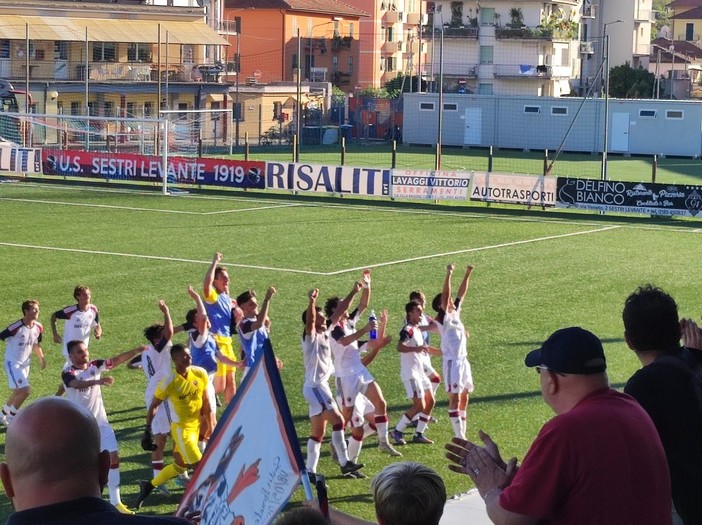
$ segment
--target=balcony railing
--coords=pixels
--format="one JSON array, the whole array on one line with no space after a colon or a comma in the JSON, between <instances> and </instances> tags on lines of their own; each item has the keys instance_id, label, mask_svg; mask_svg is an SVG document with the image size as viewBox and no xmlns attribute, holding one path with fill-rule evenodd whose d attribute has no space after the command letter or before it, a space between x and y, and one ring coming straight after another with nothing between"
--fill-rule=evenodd
<instances>
[{"instance_id":1,"label":"balcony railing","mask_svg":"<svg viewBox=\"0 0 702 525\"><path fill-rule=\"evenodd\" d=\"M465 78L476 78L478 74L478 70L479 66L476 64L469 64L458 62L444 62L443 67L443 73L445 76ZM434 63L432 68L432 63L422 64L422 76L438 76L439 72L439 63Z\"/></svg>"},{"instance_id":2,"label":"balcony railing","mask_svg":"<svg viewBox=\"0 0 702 525\"><path fill-rule=\"evenodd\" d=\"M495 37L498 39L508 39L525 40L529 39L538 40L573 40L577 35L577 28L570 27L562 29L552 29L538 26L536 27L524 27L520 28L498 27L495 28Z\"/></svg>"},{"instance_id":3,"label":"balcony railing","mask_svg":"<svg viewBox=\"0 0 702 525\"><path fill-rule=\"evenodd\" d=\"M494 66L494 77L513 78L522 78L526 79L541 78L552 78L552 70L551 66L543 65L523 65L518 64L512 65L499 64Z\"/></svg>"},{"instance_id":4,"label":"balcony railing","mask_svg":"<svg viewBox=\"0 0 702 525\"><path fill-rule=\"evenodd\" d=\"M433 27L425 26L422 27L422 37L431 37L432 33L438 38L443 30L444 38L456 38L477 39L479 34L479 28L471 26L452 26L446 25L442 27L440 26Z\"/></svg>"},{"instance_id":5,"label":"balcony railing","mask_svg":"<svg viewBox=\"0 0 702 525\"><path fill-rule=\"evenodd\" d=\"M227 64L217 64L169 63L167 67L165 63L161 63L160 69L158 63L142 62L89 62L87 70L87 80L101 82L105 81L144 82L154 82L160 80L166 80L174 82L218 82L220 76L228 70ZM29 80L74 81L86 81L86 63L75 61L58 60L56 61L37 61L29 63ZM26 79L26 66L23 60L15 61L0 59L0 69L5 79L16 81Z\"/></svg>"}]
</instances>

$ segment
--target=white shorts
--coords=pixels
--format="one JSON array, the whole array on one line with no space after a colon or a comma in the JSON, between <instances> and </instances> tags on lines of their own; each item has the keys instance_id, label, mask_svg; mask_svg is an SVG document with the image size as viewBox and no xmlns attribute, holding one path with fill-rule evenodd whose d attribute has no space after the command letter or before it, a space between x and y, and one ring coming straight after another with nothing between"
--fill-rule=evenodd
<instances>
[{"instance_id":1,"label":"white shorts","mask_svg":"<svg viewBox=\"0 0 702 525\"><path fill-rule=\"evenodd\" d=\"M154 435L168 435L171 431L171 423L177 422L178 420L171 407L170 400L167 399L158 406L157 411L151 425L151 430ZM146 392L145 398L147 410L154 398L153 393L148 390Z\"/></svg>"},{"instance_id":2,"label":"white shorts","mask_svg":"<svg viewBox=\"0 0 702 525\"><path fill-rule=\"evenodd\" d=\"M364 425L366 415L375 413L375 405L363 394L359 394L356 398L356 402L354 404L351 416L350 421L352 427L360 427ZM339 398L337 396L337 403L339 402Z\"/></svg>"},{"instance_id":3,"label":"white shorts","mask_svg":"<svg viewBox=\"0 0 702 525\"><path fill-rule=\"evenodd\" d=\"M368 385L374 381L374 378L366 368L360 374L349 376L337 377L335 381L336 389L336 396L341 405L345 407L351 407L355 405L357 394L365 394Z\"/></svg>"},{"instance_id":4,"label":"white shorts","mask_svg":"<svg viewBox=\"0 0 702 525\"><path fill-rule=\"evenodd\" d=\"M208 373L209 378L209 382L206 391L206 395L209 401L210 407L210 413L216 413L217 406L216 403L216 397L214 385L214 379L216 372Z\"/></svg>"},{"instance_id":5,"label":"white shorts","mask_svg":"<svg viewBox=\"0 0 702 525\"><path fill-rule=\"evenodd\" d=\"M414 377L403 381L406 393L408 399L421 398L423 399L425 391L432 391L431 381L429 379L426 375L422 375L421 378Z\"/></svg>"},{"instance_id":6,"label":"white shorts","mask_svg":"<svg viewBox=\"0 0 702 525\"><path fill-rule=\"evenodd\" d=\"M10 390L12 390L29 387L29 361L22 363L4 360L5 371L8 379L8 383Z\"/></svg>"},{"instance_id":7,"label":"white shorts","mask_svg":"<svg viewBox=\"0 0 702 525\"><path fill-rule=\"evenodd\" d=\"M456 394L466 391L469 393L473 392L474 388L470 364L466 358L458 360L445 359L443 363L443 369L445 386L446 392Z\"/></svg>"},{"instance_id":8,"label":"white shorts","mask_svg":"<svg viewBox=\"0 0 702 525\"><path fill-rule=\"evenodd\" d=\"M118 446L116 436L112 428L109 424L104 424L99 426L100 438L100 446L101 450L106 450L109 452L118 452Z\"/></svg>"},{"instance_id":9,"label":"white shorts","mask_svg":"<svg viewBox=\"0 0 702 525\"><path fill-rule=\"evenodd\" d=\"M432 377L437 376L439 375L430 362L425 362L423 365L423 370L427 377Z\"/></svg>"},{"instance_id":10,"label":"white shorts","mask_svg":"<svg viewBox=\"0 0 702 525\"><path fill-rule=\"evenodd\" d=\"M313 387L303 386L303 396L307 402L309 407L309 418L320 414L326 411L333 410L338 408L328 384L324 383Z\"/></svg>"}]
</instances>

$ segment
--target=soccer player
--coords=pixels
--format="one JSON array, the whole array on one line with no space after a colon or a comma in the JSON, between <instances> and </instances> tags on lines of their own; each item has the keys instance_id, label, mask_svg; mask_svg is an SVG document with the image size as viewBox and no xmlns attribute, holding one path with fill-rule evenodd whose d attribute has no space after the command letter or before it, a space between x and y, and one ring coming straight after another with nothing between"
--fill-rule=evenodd
<instances>
[{"instance_id":1,"label":"soccer player","mask_svg":"<svg viewBox=\"0 0 702 525\"><path fill-rule=\"evenodd\" d=\"M144 336L150 342L141 356L141 367L147 379L147 385L145 391L145 405L148 410L159 383L171 373L171 359L170 352L174 330L173 324L169 309L165 301L160 300L158 305L163 315L164 322L148 326L144 331ZM159 406L156 413L151 422L151 430L156 447L151 452L151 459L154 478L164 469L164 456L166 443L174 416L170 402L166 402ZM166 486L159 486L159 490L164 493L168 493Z\"/></svg>"},{"instance_id":2,"label":"soccer player","mask_svg":"<svg viewBox=\"0 0 702 525\"><path fill-rule=\"evenodd\" d=\"M441 382L441 377L432 365L430 353L420 353L422 359L424 372L431 382L431 387L435 397ZM423 326L427 327L433 325L433 319L427 315L425 311L426 307L426 295L420 290L414 290L409 295L409 301L413 301L417 303L421 306L422 310L421 318L419 323L420 331ZM430 345L430 330L422 330L422 333L425 345ZM436 420L432 416L429 421Z\"/></svg>"},{"instance_id":3,"label":"soccer player","mask_svg":"<svg viewBox=\"0 0 702 525\"><path fill-rule=\"evenodd\" d=\"M455 300L452 299L451 278L455 268L454 264L448 264L442 292L435 297L432 303L432 307L437 313L434 323L441 336L441 349L443 356L443 370L446 390L449 400L448 413L453 429L455 437L465 439L469 394L474 388L470 364L467 359L467 340L468 334L460 318L462 303L468 288L470 276L474 267L471 265L467 266L464 277L459 287Z\"/></svg>"},{"instance_id":4,"label":"soccer player","mask_svg":"<svg viewBox=\"0 0 702 525\"><path fill-rule=\"evenodd\" d=\"M69 355L70 364L66 364L63 370L62 378L68 399L82 406L91 412L97 421L100 433L102 450L107 450L110 455L110 466L107 485L110 501L122 514L134 514L121 502L120 491L120 479L118 446L115 434L107 419L101 390L101 386L112 386L116 380L111 376L102 376L103 373L128 361L145 350L144 346L138 347L120 354L111 359L91 361L88 348L83 341L75 340L67 344Z\"/></svg>"},{"instance_id":5,"label":"soccer player","mask_svg":"<svg viewBox=\"0 0 702 525\"><path fill-rule=\"evenodd\" d=\"M431 381L424 371L424 360L421 355L428 354L440 355L441 351L425 344L423 335L419 327L423 313L423 308L419 303L412 301L405 306L407 324L401 330L397 348L400 353L401 375L408 399L412 400L412 406L401 418L392 434L396 444L402 445L406 444L403 435L403 431L411 422L416 414L420 414L416 432L412 439L413 443L433 444L431 440L424 435L435 404Z\"/></svg>"},{"instance_id":6,"label":"soccer player","mask_svg":"<svg viewBox=\"0 0 702 525\"><path fill-rule=\"evenodd\" d=\"M192 359L189 349L181 344L174 344L170 351L174 369L159 385L147 412L146 427L142 441L142 448L147 451L153 449L153 438L150 427L158 408L165 400L169 399L179 420L171 424L171 433L175 444L174 455L174 463L167 465L152 481L141 481L139 494L135 504L137 509L141 508L144 500L158 486L186 471L190 467L196 467L203 456L197 444L200 431L201 414L206 414L210 412L209 402L206 392L209 380L206 370L192 365ZM205 418L203 423L208 424L209 419ZM209 432L206 428L203 433Z\"/></svg>"},{"instance_id":7,"label":"soccer player","mask_svg":"<svg viewBox=\"0 0 702 525\"><path fill-rule=\"evenodd\" d=\"M68 360L68 354L67 345L69 341L80 340L88 347L91 331L96 339L100 339L102 335L102 327L100 323L98 308L91 301L91 289L83 284L75 287L73 295L77 303L56 311L51 316L51 326L54 342L62 345L63 356ZM63 337L59 334L57 323L58 319L65 320Z\"/></svg>"},{"instance_id":8,"label":"soccer player","mask_svg":"<svg viewBox=\"0 0 702 525\"><path fill-rule=\"evenodd\" d=\"M328 382L333 369L330 345L330 331L336 320L332 319L331 327L327 327L326 317L316 303L319 293L319 289L312 289L309 294L308 308L303 312L302 319L305 326L302 341L302 347L305 370L305 380L303 388L303 395L308 404L311 427L307 448L307 456L306 467L311 479L316 479L316 471L327 421L332 424L332 442L341 467L342 474L346 475L361 469L364 465L351 462L348 457L347 445L344 438L344 420L332 395Z\"/></svg>"},{"instance_id":9,"label":"soccer player","mask_svg":"<svg viewBox=\"0 0 702 525\"><path fill-rule=\"evenodd\" d=\"M234 361L223 355L219 349L210 331L210 325L205 306L199 294L190 285L187 292L196 304L196 308L186 312L186 323L181 327L188 332L189 342L193 365L205 369L210 380L207 391L210 409L210 413L201 416L209 419L209 424L201 424L201 430L208 429L213 430L216 423L216 400L213 382L217 369L217 365L221 362L229 366L237 368L243 368L243 362ZM204 435L200 434L199 439L200 448L203 453L207 441L209 440L210 434Z\"/></svg>"},{"instance_id":10,"label":"soccer player","mask_svg":"<svg viewBox=\"0 0 702 525\"><path fill-rule=\"evenodd\" d=\"M4 364L11 392L7 402L3 407L0 417L0 423L5 425L9 424L22 404L30 395L29 372L31 354L33 350L39 361L40 369L45 369L46 361L41 346L43 331L43 326L38 320L40 310L38 301L32 300L26 300L22 305L23 318L11 324L0 333L0 339L6 343Z\"/></svg>"},{"instance_id":11,"label":"soccer player","mask_svg":"<svg viewBox=\"0 0 702 525\"><path fill-rule=\"evenodd\" d=\"M229 293L229 284L230 280L227 269L219 264L222 259L222 253L216 252L210 266L204 277L203 286L205 306L211 325L211 330L219 348L223 355L232 360L236 359L233 350L231 332L233 314L237 307L236 303L232 303ZM224 393L225 402L230 402L236 392L235 369L219 361L214 382L214 386L216 394Z\"/></svg>"},{"instance_id":12,"label":"soccer player","mask_svg":"<svg viewBox=\"0 0 702 525\"><path fill-rule=\"evenodd\" d=\"M264 341L269 339L270 318L268 316L270 302L277 289L273 287L269 287L265 296L260 311L255 291L249 290L239 295L236 300L238 307L241 311L243 319L237 324L237 331L242 348L245 371L244 376L260 357ZM277 368L282 370L283 362L276 357Z\"/></svg>"},{"instance_id":13,"label":"soccer player","mask_svg":"<svg viewBox=\"0 0 702 525\"><path fill-rule=\"evenodd\" d=\"M356 325L369 303L371 290L371 276L369 270L364 270L361 281L356 282L349 294L342 300L338 297L329 298L325 304L325 313L329 319L338 319L331 332L331 344L335 370L337 394L342 400L342 415L347 422L352 416L358 393L364 394L375 407L375 422L378 434L380 450L394 456L402 456L388 441L388 428L387 405L381 389L362 361L361 354L368 350L374 358L376 353L390 342L390 338L385 336L385 328L387 320L387 311L381 312L380 325L376 320L370 321L361 329L356 330ZM349 456L356 463L362 443L362 436L353 433L349 445ZM372 330L378 330L378 338L366 342L359 340ZM356 294L363 290L358 306L349 314L349 309Z\"/></svg>"}]
</instances>

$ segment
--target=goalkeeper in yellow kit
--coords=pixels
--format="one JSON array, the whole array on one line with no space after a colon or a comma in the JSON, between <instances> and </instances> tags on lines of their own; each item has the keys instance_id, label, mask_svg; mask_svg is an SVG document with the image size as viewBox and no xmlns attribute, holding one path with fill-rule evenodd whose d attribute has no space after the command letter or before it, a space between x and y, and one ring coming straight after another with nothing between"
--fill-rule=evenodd
<instances>
[{"instance_id":1,"label":"goalkeeper in yellow kit","mask_svg":"<svg viewBox=\"0 0 702 525\"><path fill-rule=\"evenodd\" d=\"M200 413L209 413L210 408L206 391L209 380L207 372L202 368L191 365L192 361L189 349L181 344L174 344L170 351L174 367L170 374L159 383L147 412L146 428L141 444L143 449L149 451L154 450L153 437L150 430L152 421L160 404L169 399L178 421L171 423L171 432L174 443L174 463L167 465L152 481L141 481L139 494L135 504L136 508L141 508L144 500L156 487L179 475L188 468L196 467L203 455L198 447L198 439L200 432ZM205 424L209 424L209 418L203 418Z\"/></svg>"}]
</instances>

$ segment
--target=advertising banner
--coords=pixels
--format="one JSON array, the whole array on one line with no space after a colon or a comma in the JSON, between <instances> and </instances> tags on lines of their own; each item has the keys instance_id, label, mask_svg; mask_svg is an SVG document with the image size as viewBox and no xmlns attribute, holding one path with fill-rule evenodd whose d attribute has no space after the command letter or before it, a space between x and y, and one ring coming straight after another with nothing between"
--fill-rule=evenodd
<instances>
[{"instance_id":1,"label":"advertising banner","mask_svg":"<svg viewBox=\"0 0 702 525\"><path fill-rule=\"evenodd\" d=\"M672 185L648 183L639 183L582 179L557 178L557 207L643 214L671 216L675 215L696 217L701 215L702 205L702 186L690 185Z\"/></svg>"},{"instance_id":2,"label":"advertising banner","mask_svg":"<svg viewBox=\"0 0 702 525\"><path fill-rule=\"evenodd\" d=\"M551 177L520 175L496 173L474 173L470 196L471 200L515 204L522 204L531 206L552 207L556 205L556 179Z\"/></svg>"},{"instance_id":3,"label":"advertising banner","mask_svg":"<svg viewBox=\"0 0 702 525\"><path fill-rule=\"evenodd\" d=\"M162 164L160 156L101 152L88 152L69 150L59 150L43 149L43 174L121 180L146 181L158 182L162 180ZM169 157L167 168L168 182L175 184L191 184L264 189L263 171L265 163L257 161L239 161L209 158L185 157Z\"/></svg>"},{"instance_id":4,"label":"advertising banner","mask_svg":"<svg viewBox=\"0 0 702 525\"><path fill-rule=\"evenodd\" d=\"M308 192L346 194L368 196L390 196L390 169L349 167L343 166L299 163L266 162L266 188L271 189L277 189Z\"/></svg>"},{"instance_id":5,"label":"advertising banner","mask_svg":"<svg viewBox=\"0 0 702 525\"><path fill-rule=\"evenodd\" d=\"M25 148L16 146L2 145L0 148L0 171L5 171L14 173L38 174L42 173L41 158L42 160L42 150L38 148Z\"/></svg>"},{"instance_id":6,"label":"advertising banner","mask_svg":"<svg viewBox=\"0 0 702 525\"><path fill-rule=\"evenodd\" d=\"M392 198L400 198L434 200L466 200L471 178L471 174L464 172L421 170L403 170L393 169L392 174Z\"/></svg>"}]
</instances>

